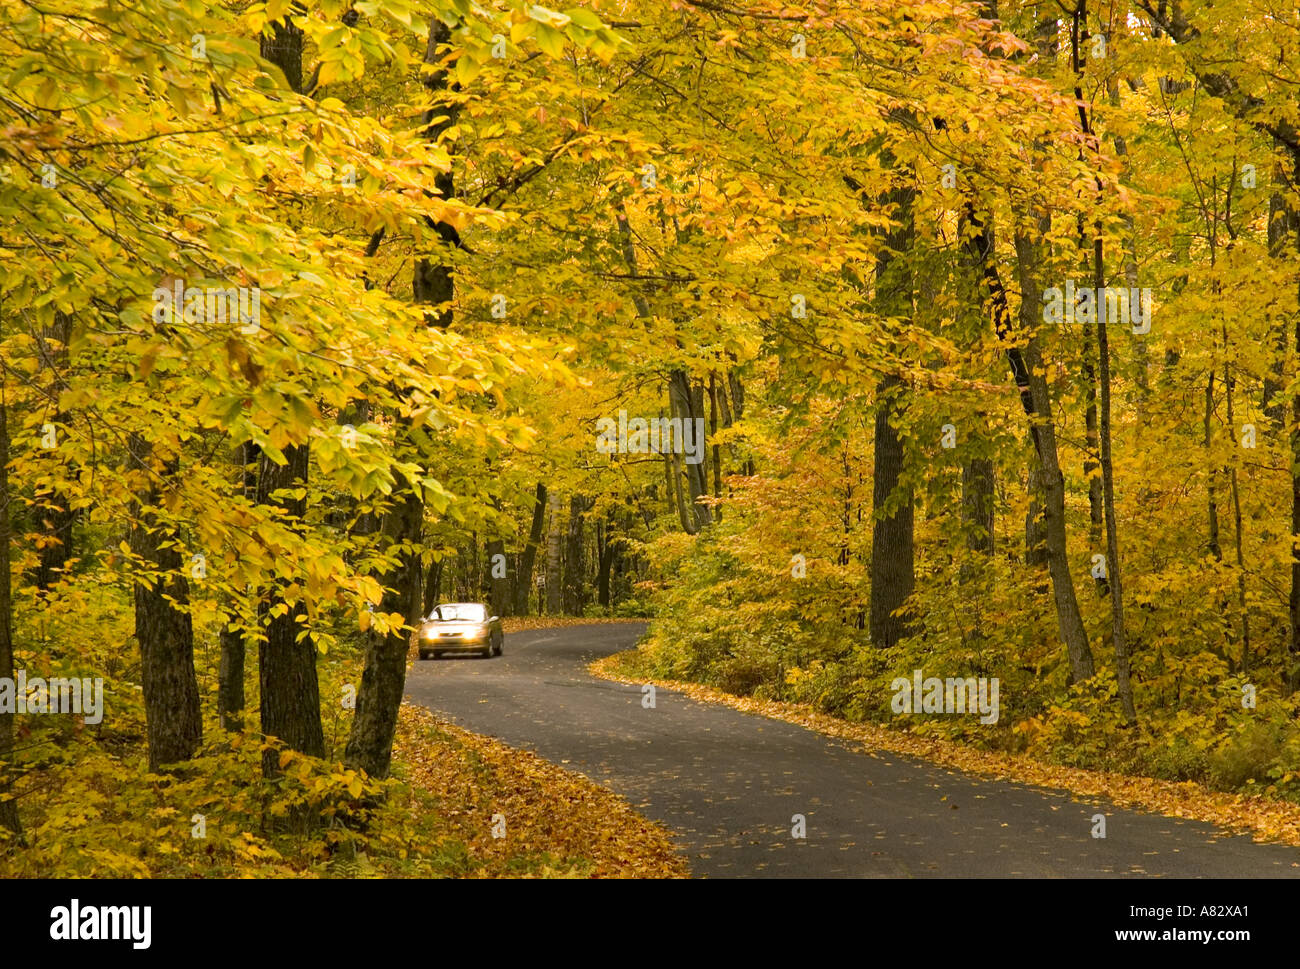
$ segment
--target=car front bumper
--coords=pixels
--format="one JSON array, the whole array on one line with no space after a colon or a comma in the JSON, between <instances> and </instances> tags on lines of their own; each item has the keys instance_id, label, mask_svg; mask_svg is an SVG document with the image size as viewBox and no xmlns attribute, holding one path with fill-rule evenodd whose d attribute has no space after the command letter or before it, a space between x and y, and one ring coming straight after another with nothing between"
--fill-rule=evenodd
<instances>
[{"instance_id":1,"label":"car front bumper","mask_svg":"<svg viewBox=\"0 0 1300 969\"><path fill-rule=\"evenodd\" d=\"M449 638L422 639L418 648L423 652L465 650L481 650L488 647L491 637L484 636L476 638Z\"/></svg>"}]
</instances>

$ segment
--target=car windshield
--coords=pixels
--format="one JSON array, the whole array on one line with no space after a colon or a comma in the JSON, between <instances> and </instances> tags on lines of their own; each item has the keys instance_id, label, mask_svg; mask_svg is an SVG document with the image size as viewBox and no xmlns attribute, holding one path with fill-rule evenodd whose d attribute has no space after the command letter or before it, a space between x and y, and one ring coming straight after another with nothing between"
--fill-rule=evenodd
<instances>
[{"instance_id":1,"label":"car windshield","mask_svg":"<svg viewBox=\"0 0 1300 969\"><path fill-rule=\"evenodd\" d=\"M464 621L483 622L486 618L486 611L484 606L479 604L460 604L456 605L442 605L435 608L430 618L434 620L447 621Z\"/></svg>"}]
</instances>

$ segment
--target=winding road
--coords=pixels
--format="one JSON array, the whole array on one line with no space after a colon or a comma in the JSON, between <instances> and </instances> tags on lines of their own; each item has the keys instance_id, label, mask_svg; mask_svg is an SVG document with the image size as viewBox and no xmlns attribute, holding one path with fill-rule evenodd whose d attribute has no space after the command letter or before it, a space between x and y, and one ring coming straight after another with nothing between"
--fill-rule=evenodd
<instances>
[{"instance_id":1,"label":"winding road","mask_svg":"<svg viewBox=\"0 0 1300 969\"><path fill-rule=\"evenodd\" d=\"M658 689L653 710L643 707L641 688L596 679L584 667L595 658L632 647L645 628L642 624L605 624L525 631L507 636L503 656L490 659L471 657L416 662L407 680L407 694L414 701L467 727L576 770L627 798L635 808L672 830L695 876L716 877L1019 877L1300 877L1300 848L1254 844L1248 837L1222 835L1211 825L1121 809L1099 801L968 775L884 751L874 753L805 729ZM1092 816L1106 815L1106 838L1094 838ZM793 837L794 814L805 817L806 838Z\"/></svg>"}]
</instances>

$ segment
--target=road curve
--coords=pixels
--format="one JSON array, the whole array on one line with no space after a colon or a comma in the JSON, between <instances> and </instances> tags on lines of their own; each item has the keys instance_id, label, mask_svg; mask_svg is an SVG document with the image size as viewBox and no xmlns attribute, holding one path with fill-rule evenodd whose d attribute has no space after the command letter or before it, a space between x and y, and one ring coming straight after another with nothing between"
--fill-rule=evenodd
<instances>
[{"instance_id":1,"label":"road curve","mask_svg":"<svg viewBox=\"0 0 1300 969\"><path fill-rule=\"evenodd\" d=\"M584 670L590 660L631 647L645 628L640 624L606 624L533 630L507 636L502 658L468 657L416 662L406 682L409 698L472 730L538 753L621 794L643 813L673 831L695 875L711 877L1017 877L1300 877L1300 848L1254 844L1248 837L1221 835L1210 825L1117 808L1113 805L957 772L887 752L872 753L806 729L657 689L654 709L643 707L641 689L594 678ZM1106 838L1093 838L1093 815L1106 815ZM806 838L792 836L793 815L805 817Z\"/></svg>"}]
</instances>

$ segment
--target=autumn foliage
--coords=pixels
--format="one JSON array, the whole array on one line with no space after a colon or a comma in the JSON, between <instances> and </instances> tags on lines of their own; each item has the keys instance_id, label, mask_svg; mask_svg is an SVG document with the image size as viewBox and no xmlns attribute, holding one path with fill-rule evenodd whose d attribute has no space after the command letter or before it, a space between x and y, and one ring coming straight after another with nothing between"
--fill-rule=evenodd
<instances>
[{"instance_id":1,"label":"autumn foliage","mask_svg":"<svg viewBox=\"0 0 1300 969\"><path fill-rule=\"evenodd\" d=\"M402 874L412 834L397 809L423 771L431 787L454 787L466 766L418 767L409 713L398 718L411 625L441 598L485 600L502 617L655 615L642 657L648 673L1060 764L1300 799L1300 431L1299 427L1300 107L1296 12L1265 1L1092 4L603 0L559 12L519 1L0 2L0 485L0 673L104 678L105 720L0 714L0 826L9 860L30 849L69 873L167 874L191 867L190 818L225 803L218 872L332 869L381 856ZM896 716L890 683L915 671L1000 680L1001 717ZM699 454L656 444L598 448L598 429L621 414L702 428ZM551 850L540 836L521 865L530 873L614 875L616 848ZM89 847L109 817L127 840L163 831L184 862ZM1100 300L1063 306L1059 294L1150 291L1150 316ZM459 856L446 871L509 874L510 859ZM632 867L678 871L654 844Z\"/></svg>"}]
</instances>

